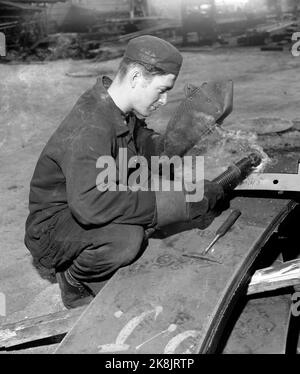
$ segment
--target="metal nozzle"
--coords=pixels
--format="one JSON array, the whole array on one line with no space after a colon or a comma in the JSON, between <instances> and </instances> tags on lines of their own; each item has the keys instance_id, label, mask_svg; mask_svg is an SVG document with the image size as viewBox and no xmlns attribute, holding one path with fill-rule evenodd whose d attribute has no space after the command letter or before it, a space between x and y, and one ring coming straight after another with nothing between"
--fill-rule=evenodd
<instances>
[{"instance_id":1,"label":"metal nozzle","mask_svg":"<svg viewBox=\"0 0 300 374\"><path fill-rule=\"evenodd\" d=\"M252 167L257 167L262 161L262 157L258 152L254 152L252 153L247 157L249 157L251 161Z\"/></svg>"},{"instance_id":2,"label":"metal nozzle","mask_svg":"<svg viewBox=\"0 0 300 374\"><path fill-rule=\"evenodd\" d=\"M212 181L222 185L223 189L228 191L233 189L244 179L250 174L253 168L257 166L261 163L262 159L261 154L253 152L248 156L242 159L236 163L232 165L223 173Z\"/></svg>"}]
</instances>

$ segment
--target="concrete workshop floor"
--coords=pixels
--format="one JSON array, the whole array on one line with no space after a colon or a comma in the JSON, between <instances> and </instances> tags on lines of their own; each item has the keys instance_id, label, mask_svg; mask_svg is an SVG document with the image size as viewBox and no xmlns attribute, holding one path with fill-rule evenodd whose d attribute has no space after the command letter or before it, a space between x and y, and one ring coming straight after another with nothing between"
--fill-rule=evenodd
<instances>
[{"instance_id":1,"label":"concrete workshop floor","mask_svg":"<svg viewBox=\"0 0 300 374\"><path fill-rule=\"evenodd\" d=\"M112 76L120 60L95 63L84 61L57 61L44 64L20 65L0 65L0 158L0 249L1 253L0 270L0 291L6 295L6 317L0 315L0 323L8 322L63 310L58 286L47 272L38 270L33 266L31 256L23 243L25 219L28 213L27 207L30 180L38 157L44 145L54 130L72 107L79 95L94 84L96 77L77 78L66 76L67 72L90 72ZM257 117L279 117L290 121L299 119L299 123L285 132L256 137L254 133L227 138L226 142L213 139L214 147L207 149L206 165L212 167L205 172L208 178L232 161L233 149L240 143L254 142L268 150L279 149L283 152L290 150L298 152L300 148L300 117L299 108L300 86L297 80L300 73L300 58L293 57L289 51L279 52L262 52L257 48L239 48L231 49L220 48L206 52L184 52L184 62L182 70L174 89L169 95L170 104L164 108L148 121L150 127L163 131L166 125L169 115L182 95L183 85L187 83L200 84L204 81L218 78L234 80L234 110L225 122L224 127L237 129L242 120ZM240 155L246 148L240 148ZM217 143L222 146L215 147Z\"/></svg>"}]
</instances>

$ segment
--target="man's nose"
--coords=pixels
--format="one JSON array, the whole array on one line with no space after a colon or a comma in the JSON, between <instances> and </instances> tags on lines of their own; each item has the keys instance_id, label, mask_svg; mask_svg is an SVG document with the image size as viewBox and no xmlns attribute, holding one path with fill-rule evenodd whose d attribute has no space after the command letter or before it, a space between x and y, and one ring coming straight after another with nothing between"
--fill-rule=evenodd
<instances>
[{"instance_id":1,"label":"man's nose","mask_svg":"<svg viewBox=\"0 0 300 374\"><path fill-rule=\"evenodd\" d=\"M165 92L166 93L162 93L160 96L159 101L160 105L165 105L167 102L167 93Z\"/></svg>"}]
</instances>

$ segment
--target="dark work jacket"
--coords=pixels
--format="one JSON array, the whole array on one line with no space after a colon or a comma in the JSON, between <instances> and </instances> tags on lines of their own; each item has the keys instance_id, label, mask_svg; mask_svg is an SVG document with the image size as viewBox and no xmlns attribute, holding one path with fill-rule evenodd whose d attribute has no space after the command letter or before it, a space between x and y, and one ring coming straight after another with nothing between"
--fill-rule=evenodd
<instances>
[{"instance_id":1,"label":"dark work jacket","mask_svg":"<svg viewBox=\"0 0 300 374\"><path fill-rule=\"evenodd\" d=\"M39 238L40 234L58 212L69 207L74 218L82 225L88 228L106 225L112 222L122 224L129 224L140 225L147 229L153 227L157 224L155 192L149 191L108 191L102 192L97 189L96 180L101 170L95 166L100 156L112 156L116 161L117 170L119 169L118 160L119 148L126 148L128 153L127 160L136 155L143 155L149 158L151 154L159 154L160 135L147 128L145 122L139 119L132 113L128 117L127 122L124 114L115 104L107 92L111 80L106 77L98 80L94 87L83 94L70 112L48 141L39 158L30 185L29 208L30 213L26 222L26 230L25 243L29 249L34 240Z\"/></svg>"}]
</instances>

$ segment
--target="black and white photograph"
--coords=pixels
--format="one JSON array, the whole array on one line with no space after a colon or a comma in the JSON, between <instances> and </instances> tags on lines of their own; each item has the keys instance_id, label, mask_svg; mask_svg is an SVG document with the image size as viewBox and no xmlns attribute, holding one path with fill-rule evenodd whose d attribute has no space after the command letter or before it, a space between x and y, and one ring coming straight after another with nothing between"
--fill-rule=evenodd
<instances>
[{"instance_id":1,"label":"black and white photograph","mask_svg":"<svg viewBox=\"0 0 300 374\"><path fill-rule=\"evenodd\" d=\"M210 355L225 357L297 356L300 352L300 91L300 0L0 0L0 353L0 357L61 357L68 355L97 355L99 370L116 369L142 372L148 369L176 371L202 368L201 360Z\"/></svg>"}]
</instances>

